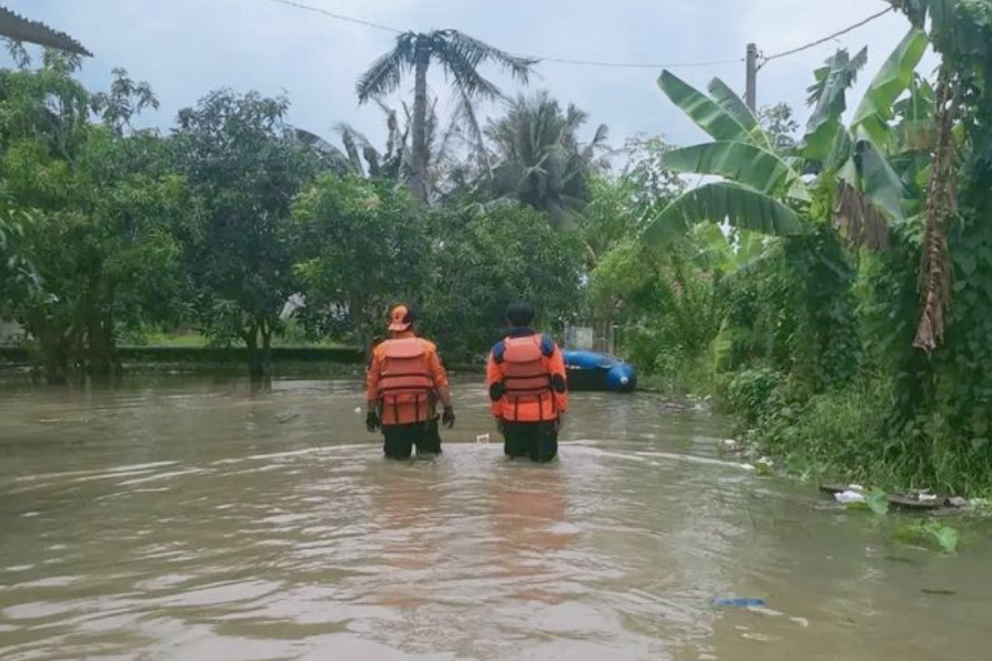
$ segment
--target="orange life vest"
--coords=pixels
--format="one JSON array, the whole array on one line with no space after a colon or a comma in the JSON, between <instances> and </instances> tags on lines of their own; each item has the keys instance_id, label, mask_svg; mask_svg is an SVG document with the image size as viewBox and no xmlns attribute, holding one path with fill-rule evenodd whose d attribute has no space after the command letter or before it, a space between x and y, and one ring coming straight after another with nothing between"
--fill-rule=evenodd
<instances>
[{"instance_id":1,"label":"orange life vest","mask_svg":"<svg viewBox=\"0 0 992 661\"><path fill-rule=\"evenodd\" d=\"M400 422L400 407L406 408L410 404L415 411L415 418L412 422L428 421L433 410L435 385L427 360L424 344L418 337L391 339L384 342L384 359L379 384L379 397L384 417L391 417L393 425Z\"/></svg>"},{"instance_id":2,"label":"orange life vest","mask_svg":"<svg viewBox=\"0 0 992 661\"><path fill-rule=\"evenodd\" d=\"M513 338L509 337L504 340L504 350L502 354L503 372L504 402L510 405L504 408L506 420L514 421L521 419L520 411L522 407L529 409L537 409L538 420L550 420L557 417L552 384L552 375L546 367L542 335L537 335Z\"/></svg>"}]
</instances>

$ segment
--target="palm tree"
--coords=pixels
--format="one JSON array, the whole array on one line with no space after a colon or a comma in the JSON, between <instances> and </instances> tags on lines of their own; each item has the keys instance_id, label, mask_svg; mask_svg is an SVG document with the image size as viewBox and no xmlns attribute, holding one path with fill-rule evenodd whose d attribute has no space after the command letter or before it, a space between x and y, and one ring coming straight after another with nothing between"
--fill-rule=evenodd
<instances>
[{"instance_id":1,"label":"palm tree","mask_svg":"<svg viewBox=\"0 0 992 661\"><path fill-rule=\"evenodd\" d=\"M588 176L607 167L606 152L607 126L599 125L591 142L584 145L579 142L576 132L587 119L587 114L570 104L564 112L546 90L531 97L520 96L511 103L505 116L490 123L485 132L495 147L496 164L489 182L491 196L513 198L549 214L556 223L562 224L579 213L589 199Z\"/></svg>"},{"instance_id":2,"label":"palm tree","mask_svg":"<svg viewBox=\"0 0 992 661\"><path fill-rule=\"evenodd\" d=\"M526 83L536 60L514 56L453 29L422 33L406 32L397 37L395 47L376 61L361 77L356 89L361 104L393 92L400 86L403 74L414 71L414 100L412 114L409 184L415 196L422 201L428 200L428 124L430 111L427 88L427 74L432 61L437 62L452 80L459 99L459 113L463 115L470 128L476 135L480 134L472 103L476 99L494 100L502 96L498 87L478 72L479 66L487 62L494 63L520 81Z\"/></svg>"}]
</instances>

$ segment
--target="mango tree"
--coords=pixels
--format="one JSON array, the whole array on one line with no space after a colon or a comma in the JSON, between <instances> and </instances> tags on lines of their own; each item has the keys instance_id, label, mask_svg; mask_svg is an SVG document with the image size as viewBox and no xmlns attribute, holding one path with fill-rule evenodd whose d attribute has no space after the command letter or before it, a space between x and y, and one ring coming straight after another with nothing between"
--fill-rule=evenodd
<instances>
[{"instance_id":1,"label":"mango tree","mask_svg":"<svg viewBox=\"0 0 992 661\"><path fill-rule=\"evenodd\" d=\"M433 246L428 233L427 216L430 212L416 204L407 190L398 188L390 181L364 179L356 175L341 177L327 173L303 189L293 205L292 221L284 228L283 238L292 248L294 256L293 273L298 280L306 305L297 314L314 334L338 336L354 334L368 353L375 338L383 334L385 320L391 303L406 300L417 302L426 289Z\"/></svg>"},{"instance_id":2,"label":"mango tree","mask_svg":"<svg viewBox=\"0 0 992 661\"><path fill-rule=\"evenodd\" d=\"M313 178L319 167L315 153L296 139L283 120L289 104L284 98L266 98L254 92L243 95L220 89L203 98L196 107L181 109L173 139L179 170L185 175L195 199L196 227L183 236L185 269L192 296L194 315L203 330L219 342L242 341L248 349L249 374L258 379L269 373L271 341L282 325L280 313L297 288L293 272L293 260L283 228L289 219L292 202L297 193Z\"/></svg>"},{"instance_id":3,"label":"mango tree","mask_svg":"<svg viewBox=\"0 0 992 661\"><path fill-rule=\"evenodd\" d=\"M32 264L33 285L8 298L9 313L27 329L37 345L48 381L65 381L70 365L78 365L94 376L106 376L119 368L115 348L118 334L164 314L176 281L176 245L171 236L172 225L184 205L182 180L170 174L164 143L155 133L120 131L94 112L93 98L72 76L76 64L71 58L47 53L41 70L4 71L0 99L0 131L5 148L0 158L3 192L9 208L21 210L22 220L15 240L23 264ZM121 70L117 79L128 84L106 98L118 98L134 86Z\"/></svg>"}]
</instances>

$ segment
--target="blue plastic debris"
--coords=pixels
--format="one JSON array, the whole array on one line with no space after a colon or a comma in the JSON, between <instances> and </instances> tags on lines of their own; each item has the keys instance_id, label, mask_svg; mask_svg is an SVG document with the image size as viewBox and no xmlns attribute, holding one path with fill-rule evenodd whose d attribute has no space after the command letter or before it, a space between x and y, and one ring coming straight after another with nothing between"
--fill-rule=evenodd
<instances>
[{"instance_id":1,"label":"blue plastic debris","mask_svg":"<svg viewBox=\"0 0 992 661\"><path fill-rule=\"evenodd\" d=\"M765 605L765 600L760 598L738 598L720 598L714 599L713 604L718 607L740 607L744 608L751 607L759 607Z\"/></svg>"}]
</instances>

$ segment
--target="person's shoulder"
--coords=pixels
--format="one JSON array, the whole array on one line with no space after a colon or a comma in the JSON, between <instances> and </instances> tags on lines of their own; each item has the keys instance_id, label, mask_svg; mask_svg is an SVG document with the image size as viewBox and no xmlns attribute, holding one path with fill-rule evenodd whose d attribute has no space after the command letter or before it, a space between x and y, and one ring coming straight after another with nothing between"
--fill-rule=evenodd
<instances>
[{"instance_id":1,"label":"person's shoulder","mask_svg":"<svg viewBox=\"0 0 992 661\"><path fill-rule=\"evenodd\" d=\"M501 362L505 353L506 347L505 339L501 339L492 346L490 350L490 354L491 358L497 362Z\"/></svg>"},{"instance_id":2,"label":"person's shoulder","mask_svg":"<svg viewBox=\"0 0 992 661\"><path fill-rule=\"evenodd\" d=\"M437 345L432 341L428 339L421 337L416 338L419 340L426 350L437 353Z\"/></svg>"}]
</instances>

